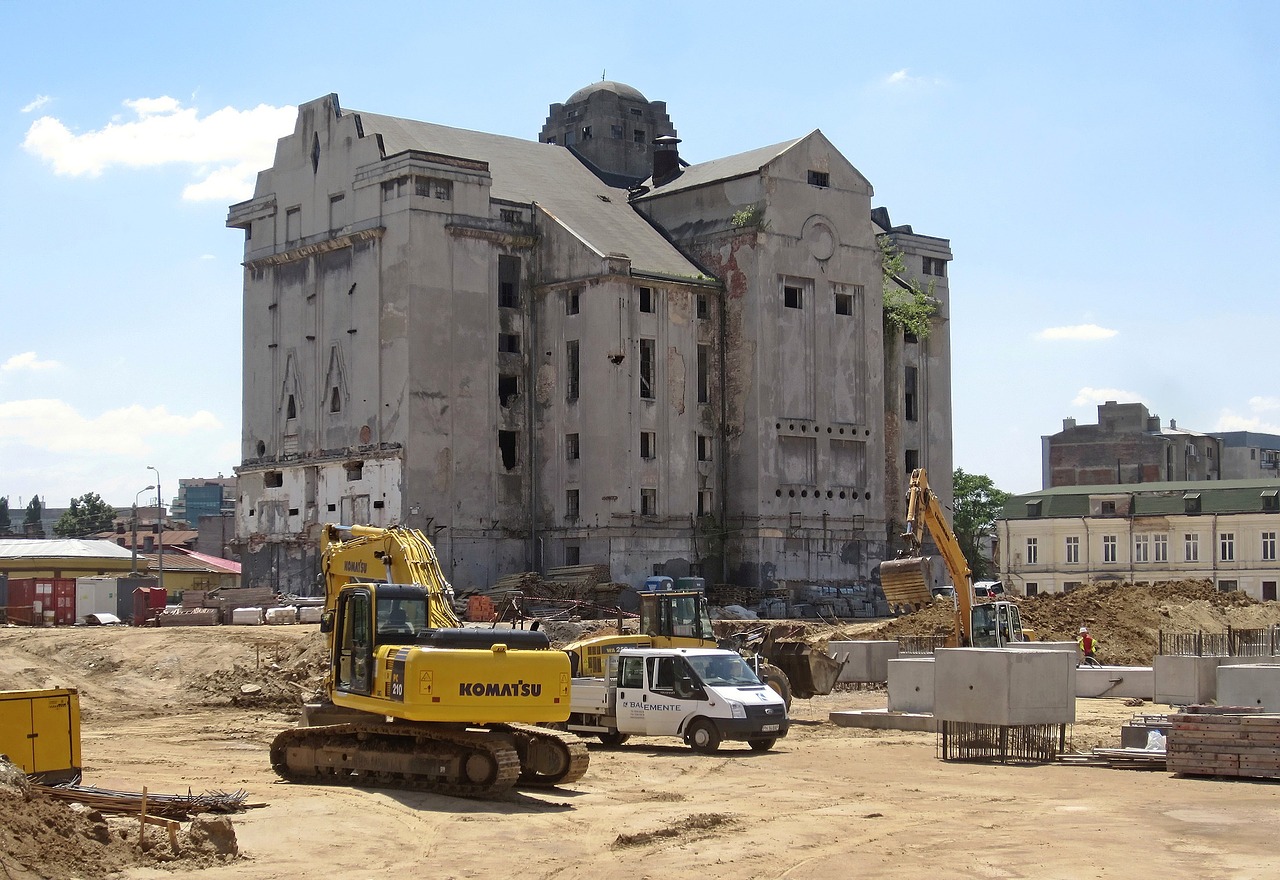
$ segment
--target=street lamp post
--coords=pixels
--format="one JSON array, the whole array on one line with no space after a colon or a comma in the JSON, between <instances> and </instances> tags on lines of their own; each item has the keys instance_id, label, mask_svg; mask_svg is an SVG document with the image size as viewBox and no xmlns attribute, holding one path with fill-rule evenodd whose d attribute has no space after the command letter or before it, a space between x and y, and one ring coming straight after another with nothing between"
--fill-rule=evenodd
<instances>
[{"instance_id":1,"label":"street lamp post","mask_svg":"<svg viewBox=\"0 0 1280 880\"><path fill-rule=\"evenodd\" d=\"M158 514L157 546L158 550L158 584L159 588L164 588L163 549L164 509L163 505L160 474L157 468L147 465L147 469L156 471L156 483L155 487L157 492Z\"/></svg>"},{"instance_id":2,"label":"street lamp post","mask_svg":"<svg viewBox=\"0 0 1280 880\"><path fill-rule=\"evenodd\" d=\"M156 488L155 486L149 485L135 494L135 501L133 505L132 516L132 560L131 575L137 576L137 540L138 518L138 497L144 492Z\"/></svg>"}]
</instances>

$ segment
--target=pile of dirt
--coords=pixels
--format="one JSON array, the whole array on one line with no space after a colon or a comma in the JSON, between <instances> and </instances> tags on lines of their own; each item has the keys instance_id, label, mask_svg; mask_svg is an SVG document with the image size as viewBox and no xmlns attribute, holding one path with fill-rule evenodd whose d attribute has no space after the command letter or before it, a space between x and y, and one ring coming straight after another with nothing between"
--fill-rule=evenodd
<instances>
[{"instance_id":1,"label":"pile of dirt","mask_svg":"<svg viewBox=\"0 0 1280 880\"><path fill-rule=\"evenodd\" d=\"M313 637L300 641L283 641L256 647L253 667L237 663L230 669L217 669L188 678L184 684L200 704L208 706L229 705L248 708L292 709L300 707L302 696L308 696L320 687L327 665L327 653L323 636L317 631Z\"/></svg>"},{"instance_id":2,"label":"pile of dirt","mask_svg":"<svg viewBox=\"0 0 1280 880\"><path fill-rule=\"evenodd\" d=\"M107 817L97 810L51 798L29 785L21 770L0 757L0 873L13 880L105 877L136 865L164 866L183 871L202 869L239 858L234 831L227 817L198 818L177 834L178 848L174 851L166 829L150 825L146 826L146 847L140 846L138 818Z\"/></svg>"},{"instance_id":3,"label":"pile of dirt","mask_svg":"<svg viewBox=\"0 0 1280 880\"><path fill-rule=\"evenodd\" d=\"M1230 627L1238 629L1280 625L1280 604L1273 602L1260 603L1241 591L1220 592L1208 580L1184 580L1145 585L1120 582L1105 582L1088 585L1064 594L1046 594L1029 598L1017 598L1024 626L1033 630L1040 641L1075 641L1080 627L1085 624L1099 644L1101 661L1113 665L1150 665L1157 652L1160 632L1173 633L1201 632L1222 633ZM877 630L872 638L896 639L901 636L949 634L954 624L950 604L941 603L897 619Z\"/></svg>"}]
</instances>

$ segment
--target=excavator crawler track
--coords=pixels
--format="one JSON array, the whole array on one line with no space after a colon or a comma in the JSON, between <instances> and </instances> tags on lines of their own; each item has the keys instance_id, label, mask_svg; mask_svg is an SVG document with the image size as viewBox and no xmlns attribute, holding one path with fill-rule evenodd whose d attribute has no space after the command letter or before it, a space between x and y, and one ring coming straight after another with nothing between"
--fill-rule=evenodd
<instances>
[{"instance_id":1,"label":"excavator crawler track","mask_svg":"<svg viewBox=\"0 0 1280 880\"><path fill-rule=\"evenodd\" d=\"M521 757L511 737L488 731L453 727L375 723L350 723L289 729L278 734L269 750L273 768L280 777L291 782L414 790L472 798L499 798L509 791L521 776Z\"/></svg>"},{"instance_id":2,"label":"excavator crawler track","mask_svg":"<svg viewBox=\"0 0 1280 880\"><path fill-rule=\"evenodd\" d=\"M521 724L495 725L495 729L507 731L514 737L515 745L521 761L521 773L517 784L522 787L547 787L573 783L582 777L588 768L589 752L584 742L577 735L545 727Z\"/></svg>"}]
</instances>

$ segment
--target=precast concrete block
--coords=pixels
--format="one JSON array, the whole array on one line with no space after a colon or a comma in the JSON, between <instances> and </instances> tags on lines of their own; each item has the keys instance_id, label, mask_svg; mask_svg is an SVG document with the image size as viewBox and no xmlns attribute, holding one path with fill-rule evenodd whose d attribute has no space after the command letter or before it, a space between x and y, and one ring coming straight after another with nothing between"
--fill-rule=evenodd
<instances>
[{"instance_id":1,"label":"precast concrete block","mask_svg":"<svg viewBox=\"0 0 1280 880\"><path fill-rule=\"evenodd\" d=\"M1017 650L1047 650L1060 651L1075 654L1079 654L1078 643L1069 641L1029 641L1025 642L1009 642L1006 647Z\"/></svg>"},{"instance_id":2,"label":"precast concrete block","mask_svg":"<svg viewBox=\"0 0 1280 880\"><path fill-rule=\"evenodd\" d=\"M887 663L888 689L888 710L892 712L917 713L932 713L934 709L934 670L935 662L932 657L890 659Z\"/></svg>"},{"instance_id":3,"label":"precast concrete block","mask_svg":"<svg viewBox=\"0 0 1280 880\"><path fill-rule=\"evenodd\" d=\"M876 640L858 641L833 641L828 643L828 653L843 663L838 682L877 683L886 682L888 677L888 661L898 658L898 646L896 641Z\"/></svg>"},{"instance_id":4,"label":"precast concrete block","mask_svg":"<svg viewBox=\"0 0 1280 880\"><path fill-rule=\"evenodd\" d=\"M1153 700L1155 693L1155 679L1153 667L1134 667L1104 666L1102 667L1078 667L1076 671L1076 696L1088 698L1119 697Z\"/></svg>"},{"instance_id":5,"label":"precast concrete block","mask_svg":"<svg viewBox=\"0 0 1280 880\"><path fill-rule=\"evenodd\" d=\"M935 650L935 680L934 713L940 720L991 725L1071 724L1075 719L1075 662L1071 654L1055 650L955 648Z\"/></svg>"},{"instance_id":6,"label":"precast concrete block","mask_svg":"<svg viewBox=\"0 0 1280 880\"><path fill-rule=\"evenodd\" d=\"M1214 701L1217 693L1217 669L1222 658L1214 656L1171 656L1162 655L1154 657L1154 702L1178 706L1195 705Z\"/></svg>"},{"instance_id":7,"label":"precast concrete block","mask_svg":"<svg viewBox=\"0 0 1280 880\"><path fill-rule=\"evenodd\" d=\"M1222 706L1260 707L1267 713L1280 712L1280 666L1269 664L1238 664L1234 665L1220 665L1217 669L1217 703Z\"/></svg>"}]
</instances>

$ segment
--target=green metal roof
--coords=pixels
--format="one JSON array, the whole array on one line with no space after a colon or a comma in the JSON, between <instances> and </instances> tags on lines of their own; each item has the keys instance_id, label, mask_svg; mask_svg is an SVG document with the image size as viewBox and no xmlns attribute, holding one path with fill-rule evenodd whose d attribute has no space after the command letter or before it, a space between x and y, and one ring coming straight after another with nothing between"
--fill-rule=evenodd
<instances>
[{"instance_id":1,"label":"green metal roof","mask_svg":"<svg viewBox=\"0 0 1280 880\"><path fill-rule=\"evenodd\" d=\"M1189 496L1198 495L1200 504L1198 514L1264 512L1264 497L1280 498L1280 479L1242 479L1237 480L1164 482L1076 486L1062 486L1014 496L1004 506L1002 519L1085 517L1090 515L1090 498L1098 496L1132 496L1131 516L1179 515L1189 512L1186 507ZM1032 513L1038 503L1039 511Z\"/></svg>"}]
</instances>

